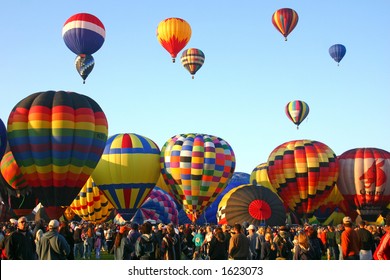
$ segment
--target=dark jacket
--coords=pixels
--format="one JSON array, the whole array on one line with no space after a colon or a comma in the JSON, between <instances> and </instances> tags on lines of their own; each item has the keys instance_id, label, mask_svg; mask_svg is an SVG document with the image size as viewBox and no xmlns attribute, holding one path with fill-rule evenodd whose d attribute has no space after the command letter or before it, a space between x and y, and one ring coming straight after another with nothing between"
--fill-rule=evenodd
<instances>
[{"instance_id":1,"label":"dark jacket","mask_svg":"<svg viewBox=\"0 0 390 280\"><path fill-rule=\"evenodd\" d=\"M225 241L223 233L221 233L221 238L218 239L215 237L212 238L209 244L209 256L211 260L227 260L227 250Z\"/></svg>"},{"instance_id":2,"label":"dark jacket","mask_svg":"<svg viewBox=\"0 0 390 280\"><path fill-rule=\"evenodd\" d=\"M38 256L39 260L66 260L70 252L70 247L65 238L65 237L60 234L55 230L50 230L43 235L37 245L37 249L36 249Z\"/></svg>"},{"instance_id":3,"label":"dark jacket","mask_svg":"<svg viewBox=\"0 0 390 280\"><path fill-rule=\"evenodd\" d=\"M229 249L229 255L234 259L248 259L250 254L249 249L249 241L247 237L242 233L236 233L230 238Z\"/></svg>"},{"instance_id":4,"label":"dark jacket","mask_svg":"<svg viewBox=\"0 0 390 280\"><path fill-rule=\"evenodd\" d=\"M9 260L35 260L35 252L36 248L33 235L30 231L26 231L24 235L18 228L16 231L11 234L7 241L5 245L5 252Z\"/></svg>"},{"instance_id":5,"label":"dark jacket","mask_svg":"<svg viewBox=\"0 0 390 280\"><path fill-rule=\"evenodd\" d=\"M266 241L262 243L261 250L261 254L260 259L263 260L275 260L277 256L277 251L276 244L273 251L271 247L272 247L270 242L268 241Z\"/></svg>"}]
</instances>

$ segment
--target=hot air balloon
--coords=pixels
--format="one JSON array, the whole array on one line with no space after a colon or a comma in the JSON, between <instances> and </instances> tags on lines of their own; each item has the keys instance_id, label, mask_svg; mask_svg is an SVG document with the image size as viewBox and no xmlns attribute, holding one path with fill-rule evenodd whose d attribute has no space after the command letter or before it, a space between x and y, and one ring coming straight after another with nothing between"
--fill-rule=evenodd
<instances>
[{"instance_id":1,"label":"hot air balloon","mask_svg":"<svg viewBox=\"0 0 390 280\"><path fill-rule=\"evenodd\" d=\"M145 201L137 211L131 221L136 223L141 224L148 220L154 220L157 224L160 223L168 224L171 223L177 226L178 222L178 211L175 202L171 196L163 190L156 186L157 187L153 188L148 197Z\"/></svg>"},{"instance_id":2,"label":"hot air balloon","mask_svg":"<svg viewBox=\"0 0 390 280\"><path fill-rule=\"evenodd\" d=\"M243 224L243 222L247 222L256 226L268 225L271 226L284 225L286 218L286 212L282 201L279 196L268 188L258 185L247 184L245 185L239 186L231 190L226 194L224 196L219 204L217 215L218 224L228 224L232 225L236 223Z\"/></svg>"},{"instance_id":3,"label":"hot air balloon","mask_svg":"<svg viewBox=\"0 0 390 280\"><path fill-rule=\"evenodd\" d=\"M344 45L340 44L335 44L329 48L329 52L330 56L338 63L339 66L339 62L342 60L346 53L346 49Z\"/></svg>"},{"instance_id":4,"label":"hot air balloon","mask_svg":"<svg viewBox=\"0 0 390 280\"><path fill-rule=\"evenodd\" d=\"M296 100L289 102L285 107L285 112L287 116L293 123L297 125L297 129L299 129L299 126L308 115L309 113L309 107L307 103L303 101L297 100Z\"/></svg>"},{"instance_id":5,"label":"hot air balloon","mask_svg":"<svg viewBox=\"0 0 390 280\"><path fill-rule=\"evenodd\" d=\"M194 76L197 71L201 68L204 63L205 57L204 53L199 49L194 48L190 48L188 49L183 51L181 58L181 62L184 67L189 71L192 76L192 79L194 79Z\"/></svg>"},{"instance_id":6,"label":"hot air balloon","mask_svg":"<svg viewBox=\"0 0 390 280\"><path fill-rule=\"evenodd\" d=\"M108 129L107 120L104 113L98 104L91 98L74 92L56 91L48 91L35 93L25 98L15 105L8 119L8 134L9 146L22 174L36 196L43 205L50 218L59 218L64 210L60 206L69 206L81 189L91 174L99 160L106 142Z\"/></svg>"},{"instance_id":7,"label":"hot air balloon","mask_svg":"<svg viewBox=\"0 0 390 280\"><path fill-rule=\"evenodd\" d=\"M338 165L337 158L333 151L326 145L318 141L304 140L295 140L281 144L272 151L268 159L268 174L271 184L276 188L279 195L283 200L286 208L293 211L304 220L311 217L316 209L322 204L334 187L338 176Z\"/></svg>"},{"instance_id":8,"label":"hot air balloon","mask_svg":"<svg viewBox=\"0 0 390 280\"><path fill-rule=\"evenodd\" d=\"M190 40L192 31L190 25L184 20L180 18L175 18L171 17L173 18L168 18L160 22L157 28L157 38L159 42L170 54L174 63L177 55L187 44Z\"/></svg>"},{"instance_id":9,"label":"hot air balloon","mask_svg":"<svg viewBox=\"0 0 390 280\"><path fill-rule=\"evenodd\" d=\"M283 8L278 10L273 14L272 18L272 22L276 29L285 37L285 41L287 41L287 37L293 30L296 26L298 22L298 14L293 9L287 8Z\"/></svg>"},{"instance_id":10,"label":"hot air balloon","mask_svg":"<svg viewBox=\"0 0 390 280\"><path fill-rule=\"evenodd\" d=\"M88 221L95 223L101 223L105 221L109 217L110 213L114 208L103 193L95 184L91 176L85 184L79 193L70 206L70 209L83 220Z\"/></svg>"},{"instance_id":11,"label":"hot air balloon","mask_svg":"<svg viewBox=\"0 0 390 280\"><path fill-rule=\"evenodd\" d=\"M175 195L177 202L181 203L187 215L194 223L208 205L209 206L224 189L232 176L235 168L235 156L233 150L227 142L219 137L203 134L189 133L191 134L182 134L174 136L165 143L161 151L161 172L167 185L171 188L171 192Z\"/></svg>"},{"instance_id":12,"label":"hot air balloon","mask_svg":"<svg viewBox=\"0 0 390 280\"><path fill-rule=\"evenodd\" d=\"M372 222L376 221L378 217L386 208L390 201L390 152L377 148L357 148L346 151L339 156L340 173L337 183L339 189L345 200L352 209L356 209L359 215L365 220Z\"/></svg>"},{"instance_id":13,"label":"hot air balloon","mask_svg":"<svg viewBox=\"0 0 390 280\"><path fill-rule=\"evenodd\" d=\"M314 212L314 216L316 217L317 221L323 224L329 217L334 211L338 211L340 209L339 205L343 202L344 198L338 188L336 183L336 185L323 202Z\"/></svg>"},{"instance_id":14,"label":"hot air balloon","mask_svg":"<svg viewBox=\"0 0 390 280\"><path fill-rule=\"evenodd\" d=\"M5 126L2 120L0 118L0 159L2 158L5 152L7 145L7 131Z\"/></svg>"},{"instance_id":15,"label":"hot air balloon","mask_svg":"<svg viewBox=\"0 0 390 280\"><path fill-rule=\"evenodd\" d=\"M92 178L121 216L126 220L130 220L146 199L151 191L155 186L160 174L160 151L156 143L146 137L132 133L124 133L111 136L108 140L101 159L92 175Z\"/></svg>"},{"instance_id":16,"label":"hot air balloon","mask_svg":"<svg viewBox=\"0 0 390 280\"><path fill-rule=\"evenodd\" d=\"M19 168L11 151L8 151L3 157L1 161L0 166L1 173L3 177L8 184L10 186L14 189L18 191L19 191L28 187L27 181L24 177Z\"/></svg>"},{"instance_id":17,"label":"hot air balloon","mask_svg":"<svg viewBox=\"0 0 390 280\"><path fill-rule=\"evenodd\" d=\"M104 42L106 33L105 28L102 22L95 16L91 14L85 13L79 13L70 17L64 24L62 31L62 36L64 41L66 45L71 51L77 55L90 55L94 53L99 50L102 46Z\"/></svg>"},{"instance_id":18,"label":"hot air balloon","mask_svg":"<svg viewBox=\"0 0 390 280\"><path fill-rule=\"evenodd\" d=\"M95 61L94 63L94 59L92 55L88 55L82 54L76 57L75 62L76 69L83 80L83 84L85 84L85 81L90 73L91 73L94 67Z\"/></svg>"},{"instance_id":19,"label":"hot air balloon","mask_svg":"<svg viewBox=\"0 0 390 280\"><path fill-rule=\"evenodd\" d=\"M260 164L254 168L250 176L250 183L254 185L261 185L269 188L276 193L278 193L277 192L272 185L269 180L268 174L267 171L268 165L266 162Z\"/></svg>"}]
</instances>

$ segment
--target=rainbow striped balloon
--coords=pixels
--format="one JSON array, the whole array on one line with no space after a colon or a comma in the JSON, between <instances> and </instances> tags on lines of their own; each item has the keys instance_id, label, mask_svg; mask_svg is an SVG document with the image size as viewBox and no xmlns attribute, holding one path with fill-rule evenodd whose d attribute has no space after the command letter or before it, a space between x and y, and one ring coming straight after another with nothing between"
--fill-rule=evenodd
<instances>
[{"instance_id":1,"label":"rainbow striped balloon","mask_svg":"<svg viewBox=\"0 0 390 280\"><path fill-rule=\"evenodd\" d=\"M293 123L297 125L297 130L301 123L308 115L310 110L308 105L305 101L296 100L289 102L285 107L285 112L287 116Z\"/></svg>"},{"instance_id":2,"label":"rainbow striped balloon","mask_svg":"<svg viewBox=\"0 0 390 280\"><path fill-rule=\"evenodd\" d=\"M111 136L108 140L101 159L92 175L93 179L122 217L127 220L130 220L137 210L147 198L150 192L155 186L160 174L160 170L159 159L160 151L157 145L149 138L133 133L124 133Z\"/></svg>"},{"instance_id":3,"label":"rainbow striped balloon","mask_svg":"<svg viewBox=\"0 0 390 280\"><path fill-rule=\"evenodd\" d=\"M177 201L182 204L185 211L190 220L194 222L202 213L206 207L210 205L223 190L234 173L235 165L235 155L230 145L224 140L218 137L204 134L199 134L192 133L177 135L168 140L163 147L161 151L161 172L167 185L169 186Z\"/></svg>"},{"instance_id":4,"label":"rainbow striped balloon","mask_svg":"<svg viewBox=\"0 0 390 280\"><path fill-rule=\"evenodd\" d=\"M77 55L83 54L90 55L94 53L99 50L102 46L104 42L106 33L105 28L103 24L96 16L86 13L79 13L70 17L64 24L62 31L62 36L64 41L66 45L71 51Z\"/></svg>"},{"instance_id":5,"label":"rainbow striped balloon","mask_svg":"<svg viewBox=\"0 0 390 280\"><path fill-rule=\"evenodd\" d=\"M98 104L92 98L73 92L57 91L49 91L35 93L23 99L13 108L8 120L8 137L10 148L22 174L33 191L48 212L50 206L58 207L70 205L92 173L98 162L104 149L108 133L108 128L106 116ZM47 214L53 218L59 218L62 214L63 210L59 213Z\"/></svg>"},{"instance_id":6,"label":"rainbow striped balloon","mask_svg":"<svg viewBox=\"0 0 390 280\"><path fill-rule=\"evenodd\" d=\"M98 186L96 186L91 176L85 184L79 193L70 206L70 209L83 220L88 221L95 223L100 223L105 221L109 216L111 212L114 208L105 196L102 191L99 190Z\"/></svg>"},{"instance_id":7,"label":"rainbow striped balloon","mask_svg":"<svg viewBox=\"0 0 390 280\"><path fill-rule=\"evenodd\" d=\"M11 151L8 151L3 157L1 161L0 167L1 173L6 182L14 189L16 190L20 190L28 187L27 181L26 180L21 172L19 167L17 164Z\"/></svg>"}]
</instances>

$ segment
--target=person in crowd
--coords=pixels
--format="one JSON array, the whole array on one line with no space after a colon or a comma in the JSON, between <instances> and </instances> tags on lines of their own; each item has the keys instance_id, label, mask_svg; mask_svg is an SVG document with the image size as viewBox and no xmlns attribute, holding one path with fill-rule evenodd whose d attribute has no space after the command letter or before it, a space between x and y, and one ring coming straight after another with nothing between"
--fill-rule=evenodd
<instances>
[{"instance_id":1,"label":"person in crowd","mask_svg":"<svg viewBox=\"0 0 390 280\"><path fill-rule=\"evenodd\" d=\"M210 260L227 260L227 249L225 241L225 236L223 233L221 228L216 228L214 231L214 235L209 244L209 256Z\"/></svg>"},{"instance_id":2,"label":"person in crowd","mask_svg":"<svg viewBox=\"0 0 390 280\"><path fill-rule=\"evenodd\" d=\"M130 226L130 230L127 237L129 241L131 254L131 259L134 260L138 260L138 257L136 256L135 249L135 245L137 240L141 235L140 231L139 230L139 225L136 223L131 223Z\"/></svg>"},{"instance_id":3,"label":"person in crowd","mask_svg":"<svg viewBox=\"0 0 390 280\"><path fill-rule=\"evenodd\" d=\"M44 233L45 233L47 228L47 224L44 219L40 219L35 222L35 227L34 225L33 231L32 233L34 238L36 238L36 235L39 230L40 230Z\"/></svg>"},{"instance_id":4,"label":"person in crowd","mask_svg":"<svg viewBox=\"0 0 390 280\"><path fill-rule=\"evenodd\" d=\"M307 234L303 231L302 231L298 233L297 238L297 244L294 249L294 253L293 260L313 260L313 257L311 253L309 241Z\"/></svg>"},{"instance_id":5,"label":"person in crowd","mask_svg":"<svg viewBox=\"0 0 390 280\"><path fill-rule=\"evenodd\" d=\"M277 256L277 247L275 243L273 241L273 237L271 233L270 232L266 232L264 236L264 241L261 247L261 254L260 259L263 260L276 260Z\"/></svg>"},{"instance_id":6,"label":"person in crowd","mask_svg":"<svg viewBox=\"0 0 390 280\"><path fill-rule=\"evenodd\" d=\"M194 243L195 247L195 251L201 252L202 248L202 244L204 243L204 237L203 230L202 228L198 228L197 232L193 238L192 241Z\"/></svg>"},{"instance_id":7,"label":"person in crowd","mask_svg":"<svg viewBox=\"0 0 390 280\"><path fill-rule=\"evenodd\" d=\"M359 260L360 258L359 256L361 245L360 239L358 233L352 227L352 219L348 216L347 216L343 218L343 224L345 229L342 233L341 238L341 243L343 258L345 260Z\"/></svg>"},{"instance_id":8,"label":"person in crowd","mask_svg":"<svg viewBox=\"0 0 390 280\"><path fill-rule=\"evenodd\" d=\"M84 239L83 237L84 245L84 254L83 258L86 259L91 259L91 256L94 245L94 231L92 227L92 225L88 225L85 231L84 232Z\"/></svg>"},{"instance_id":9,"label":"person in crowd","mask_svg":"<svg viewBox=\"0 0 390 280\"><path fill-rule=\"evenodd\" d=\"M230 239L229 248L229 257L235 260L247 260L249 257L249 241L245 234L243 233L242 232L242 228L240 224L236 223L233 228L233 234Z\"/></svg>"},{"instance_id":10,"label":"person in crowd","mask_svg":"<svg viewBox=\"0 0 390 280\"><path fill-rule=\"evenodd\" d=\"M73 233L74 247L74 259L79 259L83 258L84 254L84 246L82 236L83 232L83 228L82 224L78 224L75 228Z\"/></svg>"},{"instance_id":11,"label":"person in crowd","mask_svg":"<svg viewBox=\"0 0 390 280\"><path fill-rule=\"evenodd\" d=\"M201 249L208 258L209 255L209 245L213 237L213 231L212 227L208 225L206 228L203 242L201 246L202 247Z\"/></svg>"},{"instance_id":12,"label":"person in crowd","mask_svg":"<svg viewBox=\"0 0 390 280\"><path fill-rule=\"evenodd\" d=\"M65 237L66 240L70 247L70 252L68 257L67 258L67 259L72 260L74 260L74 244L73 233L68 223L69 222L63 221L60 223L59 230L59 234L60 234Z\"/></svg>"},{"instance_id":13,"label":"person in crowd","mask_svg":"<svg viewBox=\"0 0 390 280\"><path fill-rule=\"evenodd\" d=\"M106 249L108 253L110 253L113 245L113 230L110 226L106 225L106 228L104 230L104 234L106 242Z\"/></svg>"},{"instance_id":14,"label":"person in crowd","mask_svg":"<svg viewBox=\"0 0 390 280\"><path fill-rule=\"evenodd\" d=\"M114 259L117 260L130 260L131 258L131 248L129 239L127 238L128 232L129 234L130 229L128 226L124 225L120 227L119 231L116 235L113 247L114 251Z\"/></svg>"},{"instance_id":15,"label":"person in crowd","mask_svg":"<svg viewBox=\"0 0 390 280\"><path fill-rule=\"evenodd\" d=\"M256 233L256 228L252 223L247 229L248 234L247 237L249 241L250 256L249 259L251 260L255 260L259 258L258 253L261 249L260 245L261 247L259 236L257 232Z\"/></svg>"},{"instance_id":16,"label":"person in crowd","mask_svg":"<svg viewBox=\"0 0 390 280\"><path fill-rule=\"evenodd\" d=\"M335 234L336 241L338 248L339 252L339 256L338 260L343 260L342 250L341 243L341 237L342 233L344 230L344 226L342 224L338 224L336 229Z\"/></svg>"},{"instance_id":17,"label":"person in crowd","mask_svg":"<svg viewBox=\"0 0 390 280\"><path fill-rule=\"evenodd\" d=\"M336 233L335 229L332 225L328 225L328 230L326 234L327 254L327 259L330 260L338 260L339 258L339 252L338 245L336 241Z\"/></svg>"},{"instance_id":18,"label":"person in crowd","mask_svg":"<svg viewBox=\"0 0 390 280\"><path fill-rule=\"evenodd\" d=\"M143 260L155 260L156 258L156 252L159 248L158 246L158 242L155 237L152 233L152 226L150 222L145 222L140 228L141 236L139 236L135 244L135 253L138 259Z\"/></svg>"},{"instance_id":19,"label":"person in crowd","mask_svg":"<svg viewBox=\"0 0 390 280\"><path fill-rule=\"evenodd\" d=\"M166 233L164 237L163 238L161 245L161 259L166 260L176 260L180 259L180 256L176 256L176 252L175 247L176 243L178 242L176 233L175 233L173 225L169 224L166 227Z\"/></svg>"},{"instance_id":20,"label":"person in crowd","mask_svg":"<svg viewBox=\"0 0 390 280\"><path fill-rule=\"evenodd\" d=\"M194 251L192 260L203 260L199 251Z\"/></svg>"},{"instance_id":21,"label":"person in crowd","mask_svg":"<svg viewBox=\"0 0 390 280\"><path fill-rule=\"evenodd\" d=\"M70 252L70 247L65 238L65 237L59 234L59 224L58 220L50 220L48 227L48 231L42 237L38 243L36 250L39 260L66 260Z\"/></svg>"},{"instance_id":22,"label":"person in crowd","mask_svg":"<svg viewBox=\"0 0 390 280\"><path fill-rule=\"evenodd\" d=\"M374 238L370 231L369 231L365 228L366 224L366 223L363 219L359 224L359 228L357 231L359 238L360 238L361 246L360 250L359 255L360 260L372 260L373 258L372 252L373 253L372 249L374 246Z\"/></svg>"},{"instance_id":23,"label":"person in crowd","mask_svg":"<svg viewBox=\"0 0 390 280\"><path fill-rule=\"evenodd\" d=\"M229 225L225 224L223 225L222 226L222 231L225 237L225 244L227 249L226 253L228 253L228 250L230 242L231 235L230 230L231 230Z\"/></svg>"},{"instance_id":24,"label":"person in crowd","mask_svg":"<svg viewBox=\"0 0 390 280\"><path fill-rule=\"evenodd\" d=\"M283 259L292 260L292 250L294 247L287 227L283 225L283 226L279 227L278 232L274 238L273 242L276 244L277 250L277 258L279 259Z\"/></svg>"},{"instance_id":25,"label":"person in crowd","mask_svg":"<svg viewBox=\"0 0 390 280\"><path fill-rule=\"evenodd\" d=\"M95 255L95 259L100 259L100 253L102 249L103 246L102 235L101 231L96 231L95 233L94 242L94 246L93 244Z\"/></svg>"},{"instance_id":26,"label":"person in crowd","mask_svg":"<svg viewBox=\"0 0 390 280\"><path fill-rule=\"evenodd\" d=\"M9 260L32 260L36 259L36 252L35 239L32 233L28 230L28 226L26 217L22 215L17 221L17 227L16 231L13 231L5 243L5 254Z\"/></svg>"},{"instance_id":27,"label":"person in crowd","mask_svg":"<svg viewBox=\"0 0 390 280\"><path fill-rule=\"evenodd\" d=\"M375 260L390 260L390 215L389 213L386 217L385 233L382 237L379 244L376 249L373 256Z\"/></svg>"},{"instance_id":28,"label":"person in crowd","mask_svg":"<svg viewBox=\"0 0 390 280\"><path fill-rule=\"evenodd\" d=\"M313 226L307 226L305 230L308 237L310 250L311 251L312 259L315 260L321 260L322 258L323 252L325 251L325 247L320 239L319 237L318 239L318 234L316 228Z\"/></svg>"}]
</instances>

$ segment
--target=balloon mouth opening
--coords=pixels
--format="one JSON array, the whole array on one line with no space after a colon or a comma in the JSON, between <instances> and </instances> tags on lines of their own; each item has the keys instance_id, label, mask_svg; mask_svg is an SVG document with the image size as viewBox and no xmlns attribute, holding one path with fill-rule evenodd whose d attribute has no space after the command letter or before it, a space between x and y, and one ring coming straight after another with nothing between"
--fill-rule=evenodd
<instances>
[{"instance_id":1,"label":"balloon mouth opening","mask_svg":"<svg viewBox=\"0 0 390 280\"><path fill-rule=\"evenodd\" d=\"M249 204L248 209L250 216L257 220L266 220L270 218L272 213L271 208L268 203L263 200L254 200Z\"/></svg>"}]
</instances>

